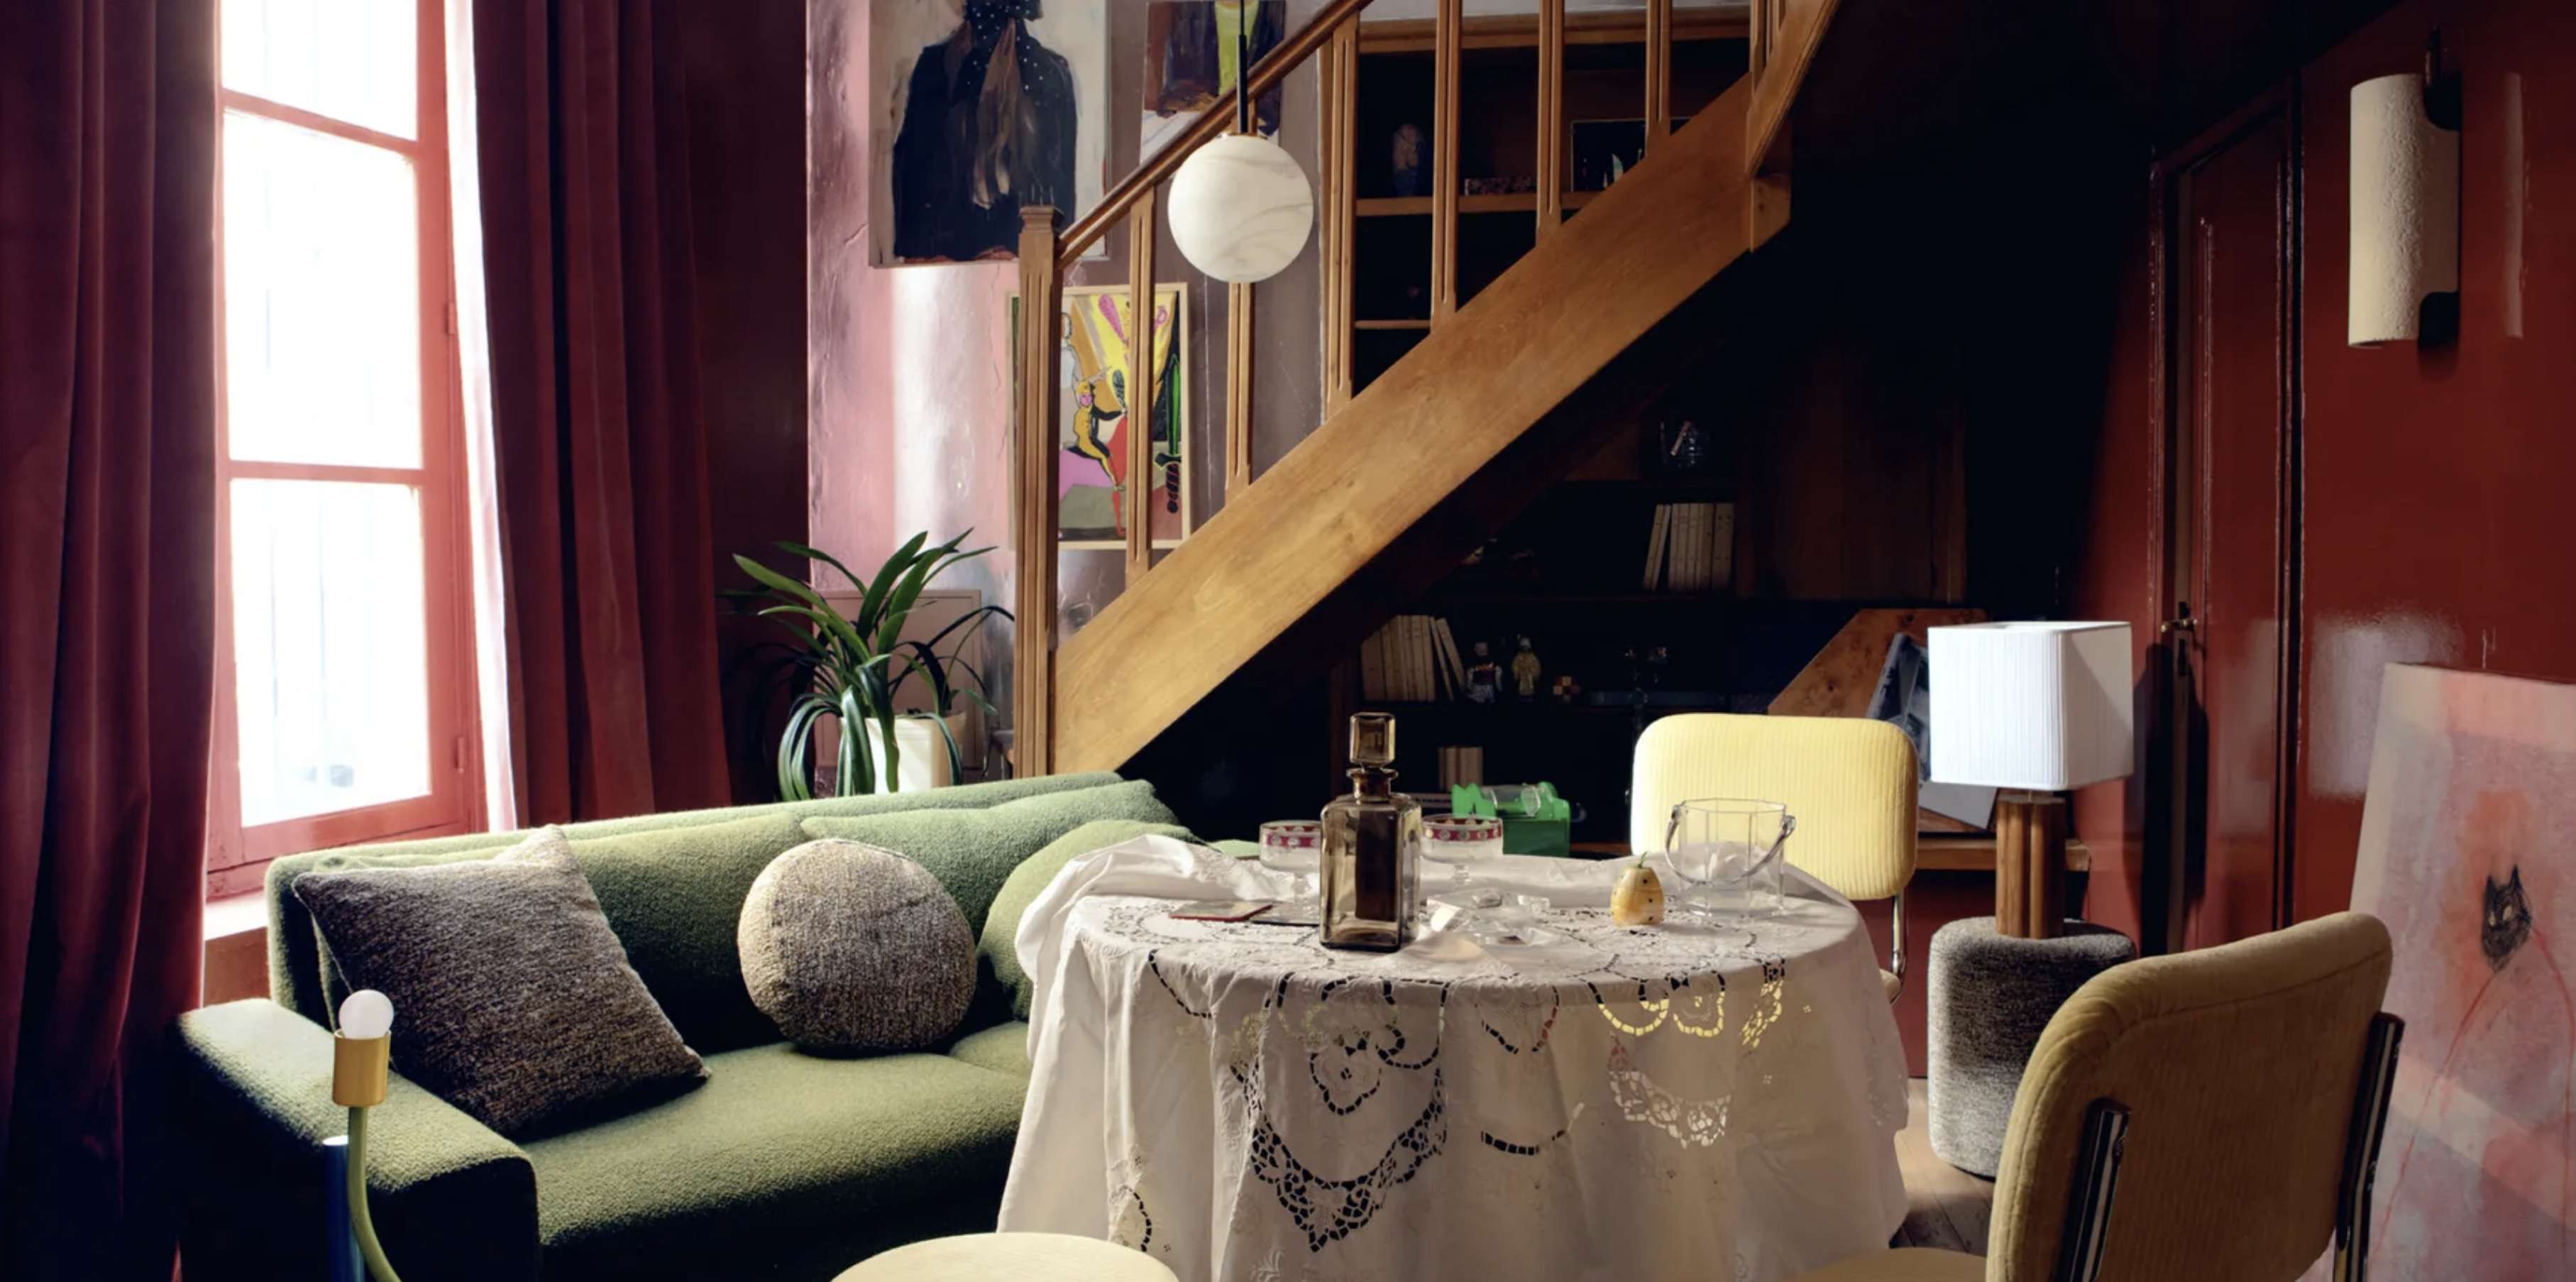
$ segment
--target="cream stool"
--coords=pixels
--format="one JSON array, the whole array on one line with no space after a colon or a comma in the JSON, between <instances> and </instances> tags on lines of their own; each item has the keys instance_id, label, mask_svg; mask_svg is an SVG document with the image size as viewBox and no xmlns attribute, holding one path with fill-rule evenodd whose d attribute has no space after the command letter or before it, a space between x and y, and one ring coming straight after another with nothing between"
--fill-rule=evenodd
<instances>
[{"instance_id":1,"label":"cream stool","mask_svg":"<svg viewBox=\"0 0 2576 1282\"><path fill-rule=\"evenodd\" d=\"M835 1282L1027 1282L1041 1278L1049 1282L1178 1282L1171 1269L1134 1250L1113 1243L1067 1235L1040 1233L990 1233L946 1237L914 1243L877 1255L841 1273Z\"/></svg>"}]
</instances>

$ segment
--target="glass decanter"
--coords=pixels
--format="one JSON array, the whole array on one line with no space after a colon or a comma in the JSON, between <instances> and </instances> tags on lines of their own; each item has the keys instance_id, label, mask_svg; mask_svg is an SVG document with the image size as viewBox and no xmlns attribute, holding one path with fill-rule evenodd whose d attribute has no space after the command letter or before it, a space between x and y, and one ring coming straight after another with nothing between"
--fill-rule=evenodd
<instances>
[{"instance_id":1,"label":"glass decanter","mask_svg":"<svg viewBox=\"0 0 2576 1282\"><path fill-rule=\"evenodd\" d=\"M1320 871L1320 942L1328 947L1383 951L1397 951L1407 942L1416 907L1422 826L1420 804L1393 791L1394 719L1385 713L1356 713L1350 720L1351 793L1328 804L1321 814L1324 847Z\"/></svg>"}]
</instances>

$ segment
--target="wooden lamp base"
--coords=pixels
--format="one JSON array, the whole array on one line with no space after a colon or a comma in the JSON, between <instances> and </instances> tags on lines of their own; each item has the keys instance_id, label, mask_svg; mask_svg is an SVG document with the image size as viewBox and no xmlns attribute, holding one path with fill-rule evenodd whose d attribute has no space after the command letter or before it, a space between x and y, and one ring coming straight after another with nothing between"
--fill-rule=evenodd
<instances>
[{"instance_id":1,"label":"wooden lamp base","mask_svg":"<svg viewBox=\"0 0 2576 1282\"><path fill-rule=\"evenodd\" d=\"M2066 804L2057 794L2007 789L1997 796L1994 824L1996 840L1996 930L1999 935L2022 938L2055 938L2063 932L2065 906Z\"/></svg>"}]
</instances>

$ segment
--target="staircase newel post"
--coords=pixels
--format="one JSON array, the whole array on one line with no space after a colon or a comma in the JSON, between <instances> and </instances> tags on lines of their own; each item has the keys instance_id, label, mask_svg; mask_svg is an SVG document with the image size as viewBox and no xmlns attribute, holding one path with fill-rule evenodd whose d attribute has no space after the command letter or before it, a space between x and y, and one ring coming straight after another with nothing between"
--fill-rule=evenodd
<instances>
[{"instance_id":1,"label":"staircase newel post","mask_svg":"<svg viewBox=\"0 0 2576 1282\"><path fill-rule=\"evenodd\" d=\"M1059 522L1057 477L1058 371L1062 306L1057 257L1057 210L1044 206L1025 206L1018 257L1019 295L1015 356L1018 374L1015 410L1013 538L1016 560L1014 600L1014 766L1017 777L1031 777L1054 772L1053 680L1058 588L1057 538Z\"/></svg>"}]
</instances>

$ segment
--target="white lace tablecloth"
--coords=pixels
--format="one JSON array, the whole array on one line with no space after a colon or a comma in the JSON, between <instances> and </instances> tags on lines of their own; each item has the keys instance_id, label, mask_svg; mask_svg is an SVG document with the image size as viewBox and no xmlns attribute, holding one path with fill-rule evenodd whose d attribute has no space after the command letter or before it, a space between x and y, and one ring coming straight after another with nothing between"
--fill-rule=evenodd
<instances>
[{"instance_id":1,"label":"white lace tablecloth","mask_svg":"<svg viewBox=\"0 0 2576 1282\"><path fill-rule=\"evenodd\" d=\"M1903 1059L1866 933L1848 902L1801 878L1783 915L1735 927L1621 928L1605 909L1618 866L1508 857L1480 866L1479 882L1549 895L1552 946L1483 945L1440 931L1393 955L1324 950L1311 928L1173 920L1174 898L1271 897L1286 890L1256 865L1158 837L1097 852L1066 869L1024 920L1018 943L1038 986L1030 1040L1034 1071L999 1227L1113 1238L1163 1261L1183 1279L1761 1280L1787 1277L1884 1244L1905 1215L1892 1138L1906 1121Z\"/></svg>"}]
</instances>

